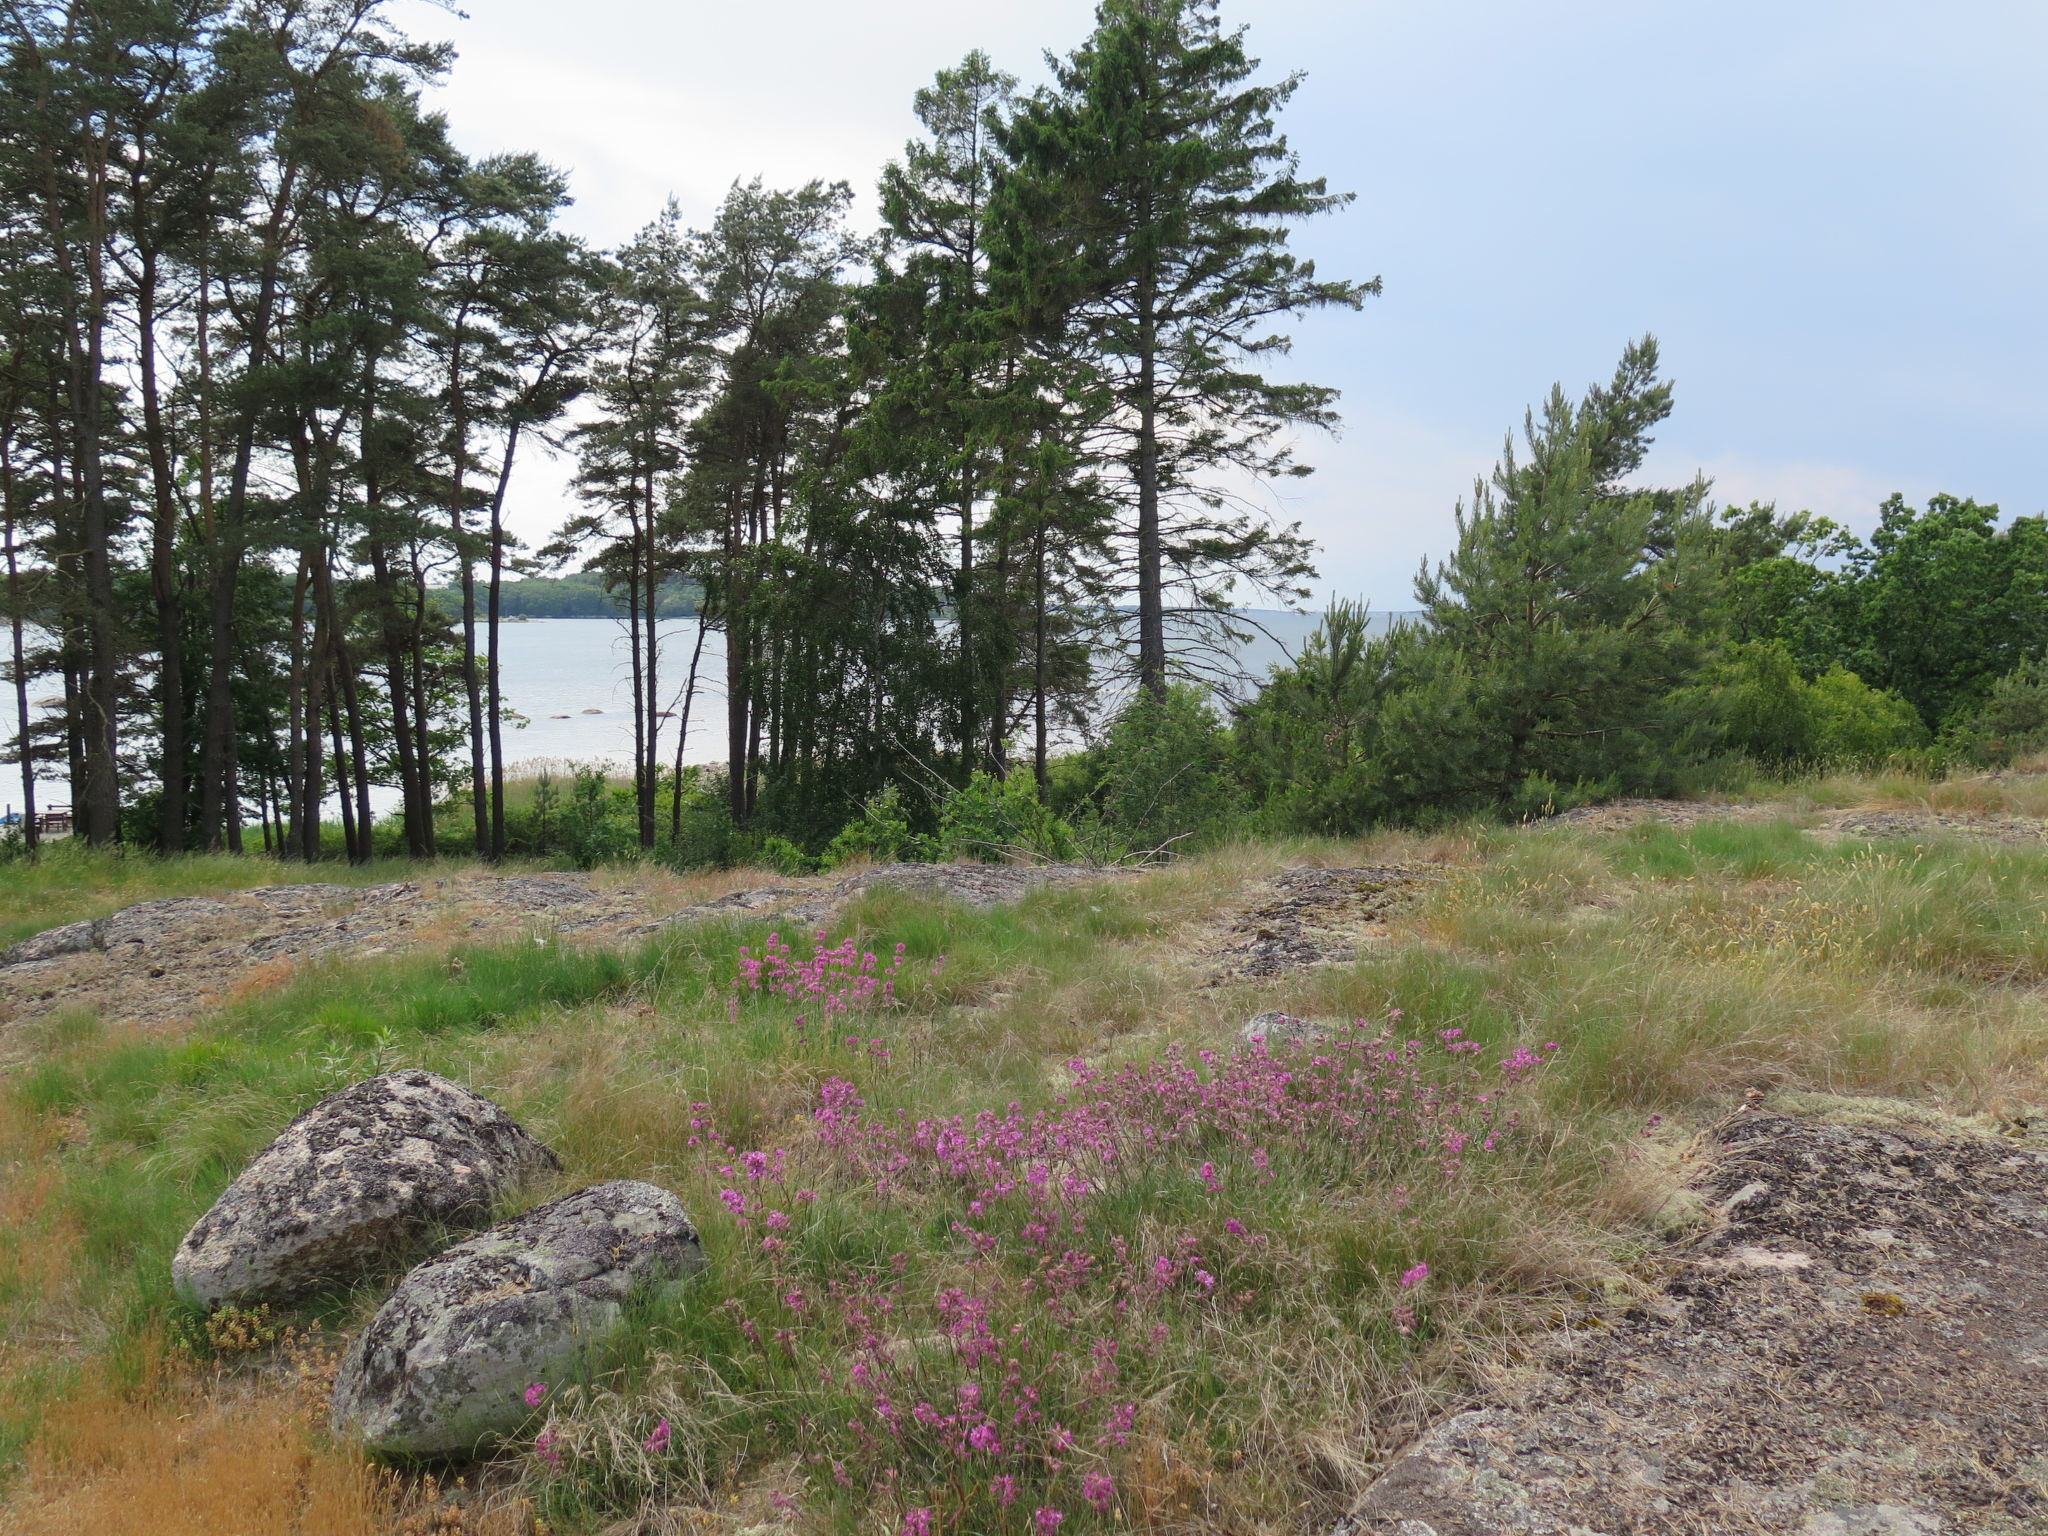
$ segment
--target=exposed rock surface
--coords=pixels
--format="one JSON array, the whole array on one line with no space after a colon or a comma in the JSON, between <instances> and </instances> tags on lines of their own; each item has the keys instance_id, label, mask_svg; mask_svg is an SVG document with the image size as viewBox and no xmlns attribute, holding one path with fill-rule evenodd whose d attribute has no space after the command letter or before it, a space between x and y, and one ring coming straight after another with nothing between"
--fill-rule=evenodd
<instances>
[{"instance_id":1,"label":"exposed rock surface","mask_svg":"<svg viewBox=\"0 0 2048 1536\"><path fill-rule=\"evenodd\" d=\"M1964 838L1994 841L2023 846L2040 844L2048 835L2048 823L2038 818L2006 815L1932 811L1892 811L1852 810L1827 813L1820 818L1819 833L1838 837L1935 839Z\"/></svg>"},{"instance_id":2,"label":"exposed rock surface","mask_svg":"<svg viewBox=\"0 0 2048 1536\"><path fill-rule=\"evenodd\" d=\"M1336 1032L1336 1026L1329 1022L1297 1017L1279 1011L1267 1011L1253 1016L1243 1025L1239 1035L1247 1043L1265 1042L1270 1046L1277 1046L1287 1042L1323 1038Z\"/></svg>"},{"instance_id":3,"label":"exposed rock surface","mask_svg":"<svg viewBox=\"0 0 2048 1536\"><path fill-rule=\"evenodd\" d=\"M128 961L170 938L212 925L235 910L228 902L206 897L171 897L137 904L100 919L64 925L32 936L0 952L0 969L91 951L107 952Z\"/></svg>"},{"instance_id":4,"label":"exposed rock surface","mask_svg":"<svg viewBox=\"0 0 2048 1536\"><path fill-rule=\"evenodd\" d=\"M343 1358L332 1395L332 1427L378 1453L436 1457L466 1455L519 1427L530 1411L522 1394L531 1383L554 1384L573 1371L620 1323L627 1298L637 1289L678 1279L705 1264L695 1229L674 1194L646 1183L624 1180L598 1185L554 1201L450 1248L408 1275Z\"/></svg>"},{"instance_id":5,"label":"exposed rock surface","mask_svg":"<svg viewBox=\"0 0 2048 1536\"><path fill-rule=\"evenodd\" d=\"M250 1164L184 1238L172 1262L173 1283L182 1296L202 1306L280 1299L344 1279L430 1226L487 1216L493 1202L531 1175L560 1167L554 1155L491 1100L427 1071L408 1070L379 1075L332 1095L299 1116Z\"/></svg>"},{"instance_id":6,"label":"exposed rock surface","mask_svg":"<svg viewBox=\"0 0 2048 1536\"><path fill-rule=\"evenodd\" d=\"M1682 831L1707 821L1765 822L1782 819L1798 821L1817 838L1924 839L1968 838L2028 846L2048 840L2048 819L1983 811L1919 809L1907 810L1858 808L1816 811L1778 802L1746 803L1638 798L1621 798L1578 807L1537 821L1536 826L1569 826L1611 833L1654 822Z\"/></svg>"},{"instance_id":7,"label":"exposed rock surface","mask_svg":"<svg viewBox=\"0 0 2048 1536\"><path fill-rule=\"evenodd\" d=\"M1386 919L1433 878L1427 872L1398 865L1355 868L1307 868L1284 870L1260 887L1246 907L1230 919L1211 953L1220 964L1219 980L1239 978L1269 979L1323 964L1350 962L1362 948L1386 937Z\"/></svg>"},{"instance_id":8,"label":"exposed rock surface","mask_svg":"<svg viewBox=\"0 0 2048 1536\"><path fill-rule=\"evenodd\" d=\"M1661 1296L1618 1317L1584 1316L1472 1408L1435 1427L1390 1465L1343 1529L1352 1536L1709 1536L1746 1531L1805 1536L2028 1536L2048 1529L2048 1154L2012 1140L1832 1110L1827 1118L1748 1111L1723 1125L1697 1189L1719 1218L1676 1257Z\"/></svg>"},{"instance_id":9,"label":"exposed rock surface","mask_svg":"<svg viewBox=\"0 0 2048 1536\"><path fill-rule=\"evenodd\" d=\"M1709 820L1759 821L1790 814L1784 805L1762 805L1706 800L1695 801L1638 797L1623 797L1576 807L1532 822L1535 827L1567 826L1618 832L1651 821L1681 830Z\"/></svg>"},{"instance_id":10,"label":"exposed rock surface","mask_svg":"<svg viewBox=\"0 0 2048 1536\"><path fill-rule=\"evenodd\" d=\"M677 908L615 876L578 873L470 875L360 887L324 882L254 888L218 897L191 897L141 903L99 920L54 927L0 952L0 1027L70 1007L90 1008L108 1022L171 1025L246 988L280 985L298 962L325 956L371 956L457 942L504 941L529 931L590 943L634 943L689 923L771 911L790 923L822 923L841 905L879 884L900 884L982 906L1013 900L1045 885L1106 878L1118 872L1087 866L902 865L727 891ZM0 1029L0 1064L9 1054Z\"/></svg>"}]
</instances>

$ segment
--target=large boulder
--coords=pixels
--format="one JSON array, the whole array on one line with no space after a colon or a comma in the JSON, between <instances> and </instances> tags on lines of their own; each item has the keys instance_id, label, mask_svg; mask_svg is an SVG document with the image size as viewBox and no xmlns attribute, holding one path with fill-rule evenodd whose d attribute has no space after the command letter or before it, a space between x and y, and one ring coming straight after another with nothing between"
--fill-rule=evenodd
<instances>
[{"instance_id":1,"label":"large boulder","mask_svg":"<svg viewBox=\"0 0 2048 1536\"><path fill-rule=\"evenodd\" d=\"M464 1456L519 1428L530 1412L524 1393L532 1383L554 1384L575 1369L621 1323L625 1302L635 1290L674 1282L705 1264L696 1230L673 1193L639 1181L613 1181L560 1198L448 1249L407 1276L344 1357L333 1389L332 1428L380 1454L432 1457Z\"/></svg>"},{"instance_id":2,"label":"large boulder","mask_svg":"<svg viewBox=\"0 0 2048 1536\"><path fill-rule=\"evenodd\" d=\"M428 1071L406 1070L376 1076L333 1095L298 1116L245 1170L184 1238L172 1262L173 1282L182 1297L203 1306L286 1298L348 1277L431 1226L486 1219L494 1202L530 1175L559 1169L555 1155L490 1100Z\"/></svg>"}]
</instances>

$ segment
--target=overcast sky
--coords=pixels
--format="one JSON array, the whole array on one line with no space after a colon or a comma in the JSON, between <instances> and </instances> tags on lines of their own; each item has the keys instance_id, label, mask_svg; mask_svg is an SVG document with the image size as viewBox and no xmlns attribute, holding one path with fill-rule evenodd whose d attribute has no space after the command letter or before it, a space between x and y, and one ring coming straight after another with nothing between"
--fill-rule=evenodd
<instances>
[{"instance_id":1,"label":"overcast sky","mask_svg":"<svg viewBox=\"0 0 2048 1536\"><path fill-rule=\"evenodd\" d=\"M1296 237L1327 273L1386 281L1366 309L1307 318L1283 367L1342 390L1343 433L1302 443L1318 474L1287 488L1282 506L1323 544L1321 591L1407 609L1416 562L1447 548L1453 504L1497 457L1503 433L1558 379L1574 392L1609 373L1627 337L1654 331L1678 395L1646 477L1672 482L1705 470L1723 499L1811 507L1866 529L1884 495L1956 491L2022 514L2048 510L2048 89L2048 7L2039 0L1717 0L1407 0L1225 0L1268 76L1307 72L1284 126L1307 171L1358 199ZM912 92L975 46L1030 84L1088 32L1093 6L1083 0L570 0L466 0L467 20L415 2L402 15L414 35L450 37L461 56L437 98L470 153L531 149L571 174L571 226L599 245L627 238L673 193L695 221L739 178L849 180L870 217L874 176L913 131ZM536 465L514 497L521 532L542 536L563 516L564 471Z\"/></svg>"}]
</instances>

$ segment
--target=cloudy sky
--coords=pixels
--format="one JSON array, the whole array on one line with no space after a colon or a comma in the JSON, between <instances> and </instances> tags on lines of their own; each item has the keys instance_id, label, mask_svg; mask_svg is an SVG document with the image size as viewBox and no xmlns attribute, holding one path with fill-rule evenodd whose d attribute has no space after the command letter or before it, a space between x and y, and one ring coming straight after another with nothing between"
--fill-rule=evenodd
<instances>
[{"instance_id":1,"label":"cloudy sky","mask_svg":"<svg viewBox=\"0 0 2048 1536\"><path fill-rule=\"evenodd\" d=\"M1323 591L1405 609L1416 562L1448 545L1452 506L1554 379L1575 391L1608 372L1628 336L1657 334L1679 402L1646 473L1663 481L1706 471L1724 499L1810 507L1866 528L1882 496L1952 490L2025 514L2048 509L2048 90L2048 6L2032 0L1589 0L1224 0L1268 73L1308 76L1283 124L1308 171L1358 195L1355 205L1296 236L1327 272L1386 281L1364 312L1310 317L1286 366L1343 390L1344 433L1302 444L1319 472L1276 503L1323 543ZM1089 0L466 0L467 20L412 0L402 18L416 36L448 36L461 55L438 100L471 153L530 148L571 173L574 228L601 245L626 238L673 193L695 219L738 177L845 179L864 192L913 130L911 93L975 46L1030 84L1090 27ZM538 536L562 516L562 471L537 465L518 495L522 531Z\"/></svg>"}]
</instances>

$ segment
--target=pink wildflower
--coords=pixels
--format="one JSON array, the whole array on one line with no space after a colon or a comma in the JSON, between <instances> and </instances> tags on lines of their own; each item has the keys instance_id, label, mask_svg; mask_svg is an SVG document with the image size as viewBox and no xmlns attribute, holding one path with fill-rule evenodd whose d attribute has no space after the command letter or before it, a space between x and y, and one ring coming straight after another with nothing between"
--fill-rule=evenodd
<instances>
[{"instance_id":1,"label":"pink wildflower","mask_svg":"<svg viewBox=\"0 0 2048 1536\"><path fill-rule=\"evenodd\" d=\"M1402 1274L1399 1281L1400 1286L1405 1289L1413 1287L1427 1278L1430 1272L1429 1264L1424 1262L1417 1264Z\"/></svg>"},{"instance_id":2,"label":"pink wildflower","mask_svg":"<svg viewBox=\"0 0 2048 1536\"><path fill-rule=\"evenodd\" d=\"M643 1447L649 1454L658 1455L664 1452L670 1444L672 1433L668 1422L664 1416L643 1443Z\"/></svg>"},{"instance_id":3,"label":"pink wildflower","mask_svg":"<svg viewBox=\"0 0 2048 1536\"><path fill-rule=\"evenodd\" d=\"M1057 1508L1041 1506L1034 1511L1034 1536L1052 1536L1065 1519L1064 1513Z\"/></svg>"},{"instance_id":4,"label":"pink wildflower","mask_svg":"<svg viewBox=\"0 0 2048 1536\"><path fill-rule=\"evenodd\" d=\"M1086 1474L1083 1483L1083 1497L1100 1514L1107 1514L1114 1502L1115 1488L1113 1478L1105 1472L1096 1471Z\"/></svg>"},{"instance_id":5,"label":"pink wildflower","mask_svg":"<svg viewBox=\"0 0 2048 1536\"><path fill-rule=\"evenodd\" d=\"M546 1383L536 1382L529 1385L525 1390L523 1396L528 1409L538 1408L547 1394L549 1389Z\"/></svg>"}]
</instances>

